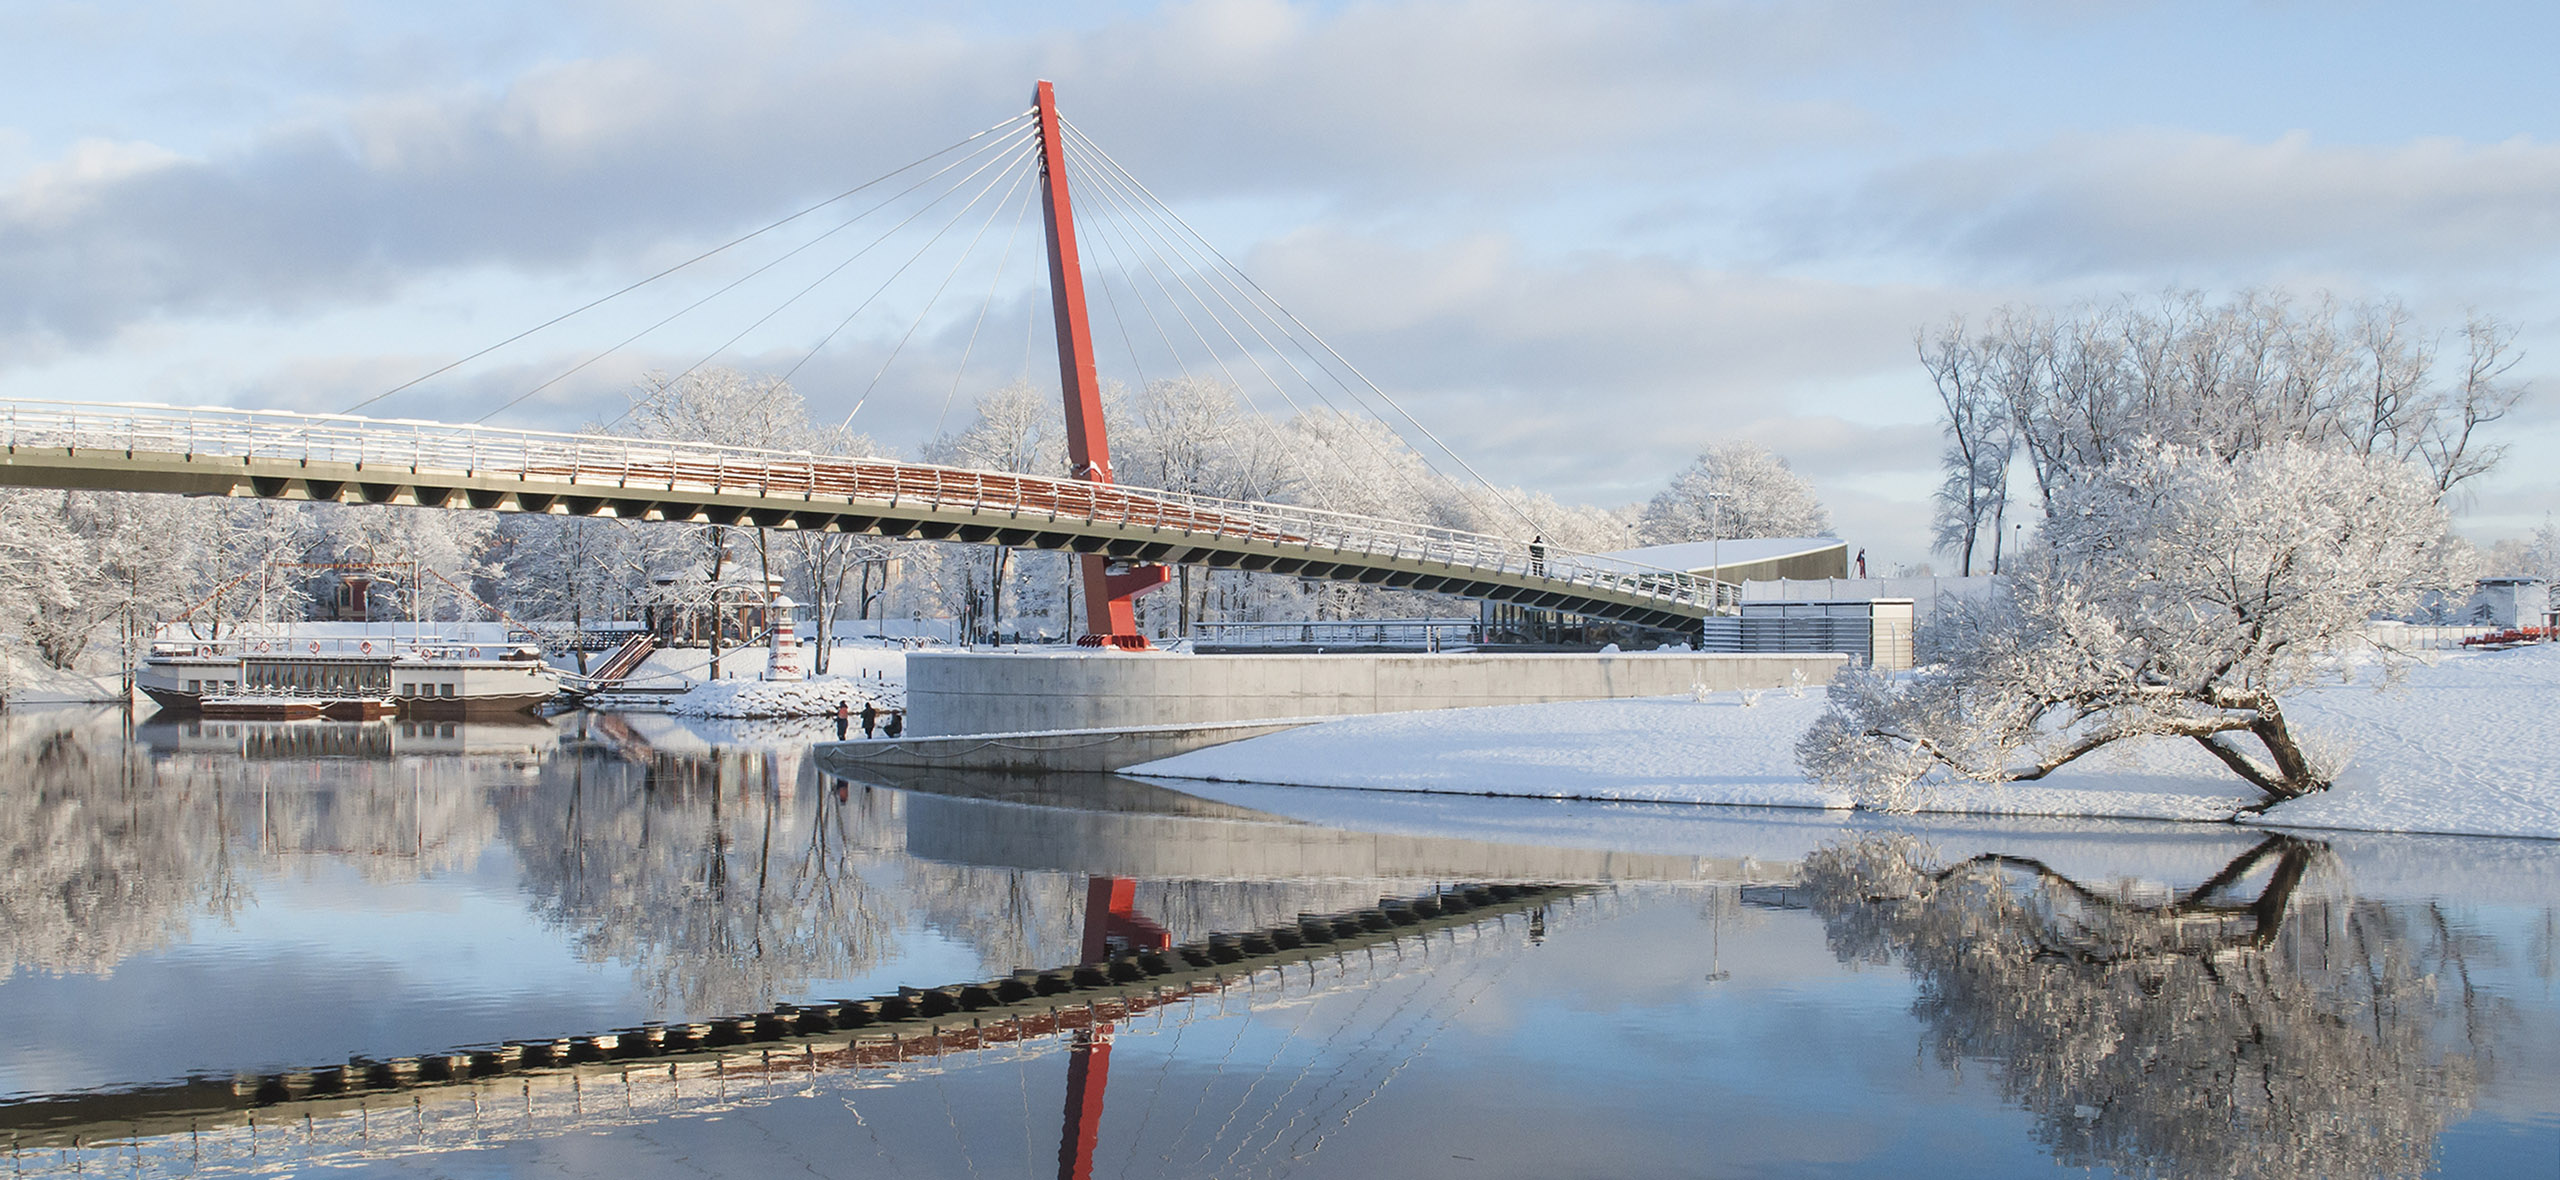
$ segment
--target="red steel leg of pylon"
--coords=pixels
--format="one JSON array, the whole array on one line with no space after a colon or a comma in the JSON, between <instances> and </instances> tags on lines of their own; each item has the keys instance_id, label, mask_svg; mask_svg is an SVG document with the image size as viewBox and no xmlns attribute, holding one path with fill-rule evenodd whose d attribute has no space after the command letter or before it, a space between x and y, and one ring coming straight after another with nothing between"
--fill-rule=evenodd
<instances>
[{"instance_id":1,"label":"red steel leg of pylon","mask_svg":"<svg viewBox=\"0 0 2560 1180\"><path fill-rule=\"evenodd\" d=\"M1035 90L1049 267L1065 415L1067 448L1073 477L1099 483L1114 482L1076 239L1062 135L1051 82L1040 81ZM1086 553L1079 562L1088 634L1080 640L1081 645L1144 649L1150 646L1136 628L1134 596L1164 582L1164 577L1115 583L1107 557Z\"/></svg>"},{"instance_id":2,"label":"red steel leg of pylon","mask_svg":"<svg viewBox=\"0 0 2560 1180\"><path fill-rule=\"evenodd\" d=\"M1093 1174L1093 1157L1104 1107L1111 1052L1111 1027L1107 1024L1078 1032L1071 1054L1059 1159L1059 1180L1090 1180Z\"/></svg>"},{"instance_id":3,"label":"red steel leg of pylon","mask_svg":"<svg viewBox=\"0 0 2560 1180\"><path fill-rule=\"evenodd\" d=\"M1106 1092L1111 1044L1111 1026L1099 1022L1077 1034L1070 1060L1059 1160L1061 1180L1088 1180ZM1080 963L1099 963L1113 957L1115 939L1144 949L1160 949L1170 944L1161 927L1134 911L1134 880L1122 877L1098 876L1089 878Z\"/></svg>"}]
</instances>

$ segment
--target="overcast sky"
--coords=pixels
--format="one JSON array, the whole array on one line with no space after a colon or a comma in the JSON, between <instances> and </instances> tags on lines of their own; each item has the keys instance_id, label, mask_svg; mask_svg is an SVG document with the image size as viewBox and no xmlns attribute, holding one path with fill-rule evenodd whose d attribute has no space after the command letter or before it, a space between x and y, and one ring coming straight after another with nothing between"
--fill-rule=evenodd
<instances>
[{"instance_id":1,"label":"overcast sky","mask_svg":"<svg viewBox=\"0 0 2560 1180\"><path fill-rule=\"evenodd\" d=\"M2447 331L2475 308L2515 323L2537 393L2505 433L2515 457L2463 507L2475 540L2527 532L2560 502L2560 303L2547 290L2560 256L2560 161L2549 50L2560 43L2560 7L2548 4L1763 2L1679 4L1213 2L1168 5L552 4L112 3L15 0L0 47L0 395L338 410L1021 111L1036 77L1053 79L1070 118L1485 473L1569 500L1616 504L1645 499L1705 445L1736 437L1765 442L1815 481L1846 537L1885 565L1922 561L1937 447L1934 398L1912 355L1914 332L1956 316L2183 288L2395 296ZM821 416L841 416L871 387L856 425L909 450L935 430L964 348L971 387L1018 373L1040 327L1021 253L938 303L904 289L848 321L866 287L828 288L719 357L722 365L787 369ZM370 408L388 416L476 419L709 288L562 326ZM496 422L554 428L612 417L636 372L694 364L759 311L693 316L498 414ZM1010 224L997 216L981 267Z\"/></svg>"}]
</instances>

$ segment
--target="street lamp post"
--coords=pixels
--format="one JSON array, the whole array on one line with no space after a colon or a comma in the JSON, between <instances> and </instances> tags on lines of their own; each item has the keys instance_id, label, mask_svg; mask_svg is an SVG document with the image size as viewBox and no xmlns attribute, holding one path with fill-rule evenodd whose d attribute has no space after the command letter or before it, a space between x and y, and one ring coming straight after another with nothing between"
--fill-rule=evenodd
<instances>
[{"instance_id":1,"label":"street lamp post","mask_svg":"<svg viewBox=\"0 0 2560 1180\"><path fill-rule=\"evenodd\" d=\"M1723 605L1720 554L1721 515L1722 501L1730 498L1730 492L1711 491L1706 494L1710 503L1711 567L1711 583L1712 613L1721 613Z\"/></svg>"}]
</instances>

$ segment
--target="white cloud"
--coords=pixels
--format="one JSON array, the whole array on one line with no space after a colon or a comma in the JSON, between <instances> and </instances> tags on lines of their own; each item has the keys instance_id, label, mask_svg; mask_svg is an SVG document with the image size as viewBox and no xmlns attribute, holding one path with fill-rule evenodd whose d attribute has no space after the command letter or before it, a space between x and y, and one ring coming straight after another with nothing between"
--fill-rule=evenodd
<instances>
[{"instance_id":1,"label":"white cloud","mask_svg":"<svg viewBox=\"0 0 2560 1180\"><path fill-rule=\"evenodd\" d=\"M1768 95L1758 81L1853 55L1883 39L1877 21L1844 16L1857 6L1534 4L1513 0L1432 0L1321 12L1262 0L1207 0L1093 29L966 36L933 26L892 28L798 8L726 24L661 15L658 43L542 63L491 82L465 73L446 83L304 101L295 116L218 141L227 145L119 170L84 146L0 193L0 337L99 341L138 317L376 297L421 272L494 263L553 269L599 254L636 253L669 236L705 238L880 172L1019 108L1035 75L1058 77L1072 116L1170 196L1406 194L1428 202L1513 201L1596 181L1582 169L1689 171L1701 149L1735 153L1838 134L1860 116L1833 101Z\"/></svg>"},{"instance_id":2,"label":"white cloud","mask_svg":"<svg viewBox=\"0 0 2560 1180\"><path fill-rule=\"evenodd\" d=\"M2523 137L2489 145L2434 138L2386 145L2325 145L2300 132L2261 142L2203 133L2152 130L2068 137L2026 148L1941 156L1890 170L1847 203L1821 211L1821 222L1791 217L1798 234L1835 233L1840 225L1864 222L1886 226L1889 245L2042 275L2198 273L2255 281L2259 276L2312 267L2345 266L2368 275L2510 270L2521 260L2548 267L2560 241L2560 146Z\"/></svg>"}]
</instances>

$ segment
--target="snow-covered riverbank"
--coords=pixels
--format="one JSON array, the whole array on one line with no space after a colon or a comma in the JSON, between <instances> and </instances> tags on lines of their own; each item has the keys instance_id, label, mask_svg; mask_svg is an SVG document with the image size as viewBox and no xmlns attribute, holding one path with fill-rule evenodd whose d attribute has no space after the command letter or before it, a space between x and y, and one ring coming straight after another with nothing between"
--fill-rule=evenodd
<instances>
[{"instance_id":1,"label":"snow-covered riverbank","mask_svg":"<svg viewBox=\"0 0 2560 1180\"><path fill-rule=\"evenodd\" d=\"M1794 742L1825 706L1821 689L1767 692L1748 705L1740 694L1469 709L1347 718L1166 759L1131 771L1156 777L1400 791L1846 809L1853 805L1848 790L1807 782L1795 764ZM2361 668L2356 682L2310 690L2287 706L2306 731L2349 752L2339 784L2323 794L2279 806L2248 821L2271 826L2560 838L2560 736L2548 716L2560 699L2560 645L2446 656L2390 684L2374 665ZM1920 806L1942 812L2227 820L2255 794L2188 741L2160 739L2101 751L2035 784L1936 784Z\"/></svg>"}]
</instances>

